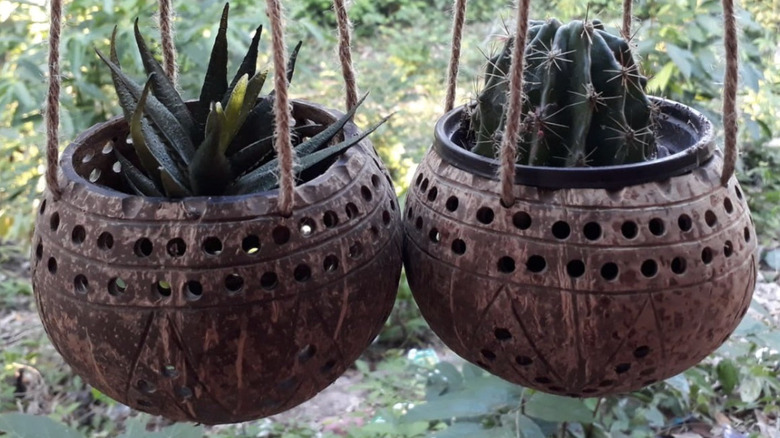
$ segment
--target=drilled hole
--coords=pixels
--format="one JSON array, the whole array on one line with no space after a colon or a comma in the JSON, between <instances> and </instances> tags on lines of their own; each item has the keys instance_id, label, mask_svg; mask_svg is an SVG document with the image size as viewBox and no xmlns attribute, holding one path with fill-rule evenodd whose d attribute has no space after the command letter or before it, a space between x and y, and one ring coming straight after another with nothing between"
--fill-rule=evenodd
<instances>
[{"instance_id":1,"label":"drilled hole","mask_svg":"<svg viewBox=\"0 0 780 438\"><path fill-rule=\"evenodd\" d=\"M687 263L685 259L681 257L675 257L672 261L671 266L671 270L676 274L682 274L686 271L687 267Z\"/></svg>"},{"instance_id":2,"label":"drilled hole","mask_svg":"<svg viewBox=\"0 0 780 438\"><path fill-rule=\"evenodd\" d=\"M42 243L39 242L36 247L35 253L36 255L37 260L41 260L43 256L43 247Z\"/></svg>"},{"instance_id":3,"label":"drilled hole","mask_svg":"<svg viewBox=\"0 0 780 438\"><path fill-rule=\"evenodd\" d=\"M657 273L658 269L657 262L651 259L648 259L643 262L641 266L641 272L645 277L649 278L654 277Z\"/></svg>"},{"instance_id":4,"label":"drilled hole","mask_svg":"<svg viewBox=\"0 0 780 438\"><path fill-rule=\"evenodd\" d=\"M48 271L52 274L56 274L56 273L58 269L58 265L56 260L54 257L50 257L47 263L47 267Z\"/></svg>"},{"instance_id":5,"label":"drilled hole","mask_svg":"<svg viewBox=\"0 0 780 438\"><path fill-rule=\"evenodd\" d=\"M701 257L702 261L706 264L710 264L713 260L713 252L711 248L707 247L706 247L702 250Z\"/></svg>"},{"instance_id":6,"label":"drilled hole","mask_svg":"<svg viewBox=\"0 0 780 438\"><path fill-rule=\"evenodd\" d=\"M514 272L516 267L515 265L515 261L512 257L506 256L502 256L498 261L498 270L503 273L510 273Z\"/></svg>"},{"instance_id":7,"label":"drilled hole","mask_svg":"<svg viewBox=\"0 0 780 438\"><path fill-rule=\"evenodd\" d=\"M339 222L338 215L333 211L328 210L324 213L323 218L323 222L326 228L332 228L337 226Z\"/></svg>"},{"instance_id":8,"label":"drilled hole","mask_svg":"<svg viewBox=\"0 0 780 438\"><path fill-rule=\"evenodd\" d=\"M87 277L79 273L74 279L74 291L80 294L85 294L88 292L89 284Z\"/></svg>"},{"instance_id":9,"label":"drilled hole","mask_svg":"<svg viewBox=\"0 0 780 438\"><path fill-rule=\"evenodd\" d=\"M291 234L289 228L281 225L274 228L272 232L272 237L274 241L277 245L282 245L287 243L290 239Z\"/></svg>"},{"instance_id":10,"label":"drilled hole","mask_svg":"<svg viewBox=\"0 0 780 438\"><path fill-rule=\"evenodd\" d=\"M736 184L735 187L735 191L737 198L741 200L743 199L743 195L741 190L740 189Z\"/></svg>"},{"instance_id":11,"label":"drilled hole","mask_svg":"<svg viewBox=\"0 0 780 438\"><path fill-rule=\"evenodd\" d=\"M573 278L578 278L585 274L585 263L581 260L571 260L567 265L566 269L569 276Z\"/></svg>"},{"instance_id":12,"label":"drilled hole","mask_svg":"<svg viewBox=\"0 0 780 438\"><path fill-rule=\"evenodd\" d=\"M455 239L452 243L451 249L455 254L462 255L466 252L466 244L463 240L459 239Z\"/></svg>"},{"instance_id":13,"label":"drilled hole","mask_svg":"<svg viewBox=\"0 0 780 438\"><path fill-rule=\"evenodd\" d=\"M123 279L119 278L113 278L109 281L108 288L108 293L113 296L117 296L123 294L127 289L127 283Z\"/></svg>"},{"instance_id":14,"label":"drilled hole","mask_svg":"<svg viewBox=\"0 0 780 438\"><path fill-rule=\"evenodd\" d=\"M305 282L311 279L311 269L308 265L304 264L300 264L295 268L294 273L294 277L296 281L301 282Z\"/></svg>"},{"instance_id":15,"label":"drilled hole","mask_svg":"<svg viewBox=\"0 0 780 438\"><path fill-rule=\"evenodd\" d=\"M453 196L450 196L447 200L445 205L447 210L451 212L453 212L457 210L459 205L459 201L457 197Z\"/></svg>"},{"instance_id":16,"label":"drilled hole","mask_svg":"<svg viewBox=\"0 0 780 438\"><path fill-rule=\"evenodd\" d=\"M423 220L421 216L418 216L415 222L415 227L419 230L423 228Z\"/></svg>"},{"instance_id":17,"label":"drilled hole","mask_svg":"<svg viewBox=\"0 0 780 438\"><path fill-rule=\"evenodd\" d=\"M724 200L724 207L725 211L729 214L733 213L734 209L733 203L732 202L730 198L726 197Z\"/></svg>"},{"instance_id":18,"label":"drilled hole","mask_svg":"<svg viewBox=\"0 0 780 438\"><path fill-rule=\"evenodd\" d=\"M734 249L733 245L731 241L726 241L724 245L724 254L727 258L734 254L733 253Z\"/></svg>"},{"instance_id":19,"label":"drilled hole","mask_svg":"<svg viewBox=\"0 0 780 438\"><path fill-rule=\"evenodd\" d=\"M95 168L90 173L88 178L91 183L95 183L99 180L102 175L102 171L100 169L96 168Z\"/></svg>"},{"instance_id":20,"label":"drilled hole","mask_svg":"<svg viewBox=\"0 0 780 438\"><path fill-rule=\"evenodd\" d=\"M432 228L429 233L429 239L434 243L440 243L441 241L441 235L437 228Z\"/></svg>"},{"instance_id":21,"label":"drilled hole","mask_svg":"<svg viewBox=\"0 0 780 438\"><path fill-rule=\"evenodd\" d=\"M417 178L416 177L415 185L418 186L420 185L424 177L423 174L419 174Z\"/></svg>"},{"instance_id":22,"label":"drilled hole","mask_svg":"<svg viewBox=\"0 0 780 438\"><path fill-rule=\"evenodd\" d=\"M407 213L407 219L411 220L413 217L413 211L412 207L409 207Z\"/></svg>"},{"instance_id":23,"label":"drilled hole","mask_svg":"<svg viewBox=\"0 0 780 438\"><path fill-rule=\"evenodd\" d=\"M43 215L45 212L47 204L47 201L44 199L41 203L39 209L39 214Z\"/></svg>"},{"instance_id":24,"label":"drilled hole","mask_svg":"<svg viewBox=\"0 0 780 438\"><path fill-rule=\"evenodd\" d=\"M203 293L203 289L202 285L199 281L193 280L189 280L185 285L185 291L187 299L191 301L197 300L201 298Z\"/></svg>"},{"instance_id":25,"label":"drilled hole","mask_svg":"<svg viewBox=\"0 0 780 438\"><path fill-rule=\"evenodd\" d=\"M236 274L229 274L225 279L224 285L228 292L232 293L236 293L240 292L243 288L244 284L244 279L240 275Z\"/></svg>"},{"instance_id":26,"label":"drilled hole","mask_svg":"<svg viewBox=\"0 0 780 438\"><path fill-rule=\"evenodd\" d=\"M597 240L601 237L602 233L602 229L600 225L596 222L587 222L583 228L583 233L588 240L593 241Z\"/></svg>"},{"instance_id":27,"label":"drilled hole","mask_svg":"<svg viewBox=\"0 0 780 438\"><path fill-rule=\"evenodd\" d=\"M56 232L58 230L60 223L60 218L59 214L55 211L50 218L50 228L52 232Z\"/></svg>"},{"instance_id":28,"label":"drilled hole","mask_svg":"<svg viewBox=\"0 0 780 438\"><path fill-rule=\"evenodd\" d=\"M375 174L374 173L371 177L371 181L373 186L376 188L378 188L380 184L381 181L379 176Z\"/></svg>"},{"instance_id":29,"label":"drilled hole","mask_svg":"<svg viewBox=\"0 0 780 438\"><path fill-rule=\"evenodd\" d=\"M751 238L751 234L749 228L747 227L745 227L743 233L745 242L750 242Z\"/></svg>"},{"instance_id":30,"label":"drilled hole","mask_svg":"<svg viewBox=\"0 0 780 438\"><path fill-rule=\"evenodd\" d=\"M362 243L358 242L354 242L349 248L349 257L354 258L352 259L358 258L362 255L363 251Z\"/></svg>"},{"instance_id":31,"label":"drilled hole","mask_svg":"<svg viewBox=\"0 0 780 438\"><path fill-rule=\"evenodd\" d=\"M301 364L305 363L314 357L317 351L316 346L308 344L301 349L298 354L298 359Z\"/></svg>"},{"instance_id":32,"label":"drilled hole","mask_svg":"<svg viewBox=\"0 0 780 438\"><path fill-rule=\"evenodd\" d=\"M665 232L665 225L662 219L658 218L654 218L650 220L648 227L651 233L656 236L662 236Z\"/></svg>"},{"instance_id":33,"label":"drilled hole","mask_svg":"<svg viewBox=\"0 0 780 438\"><path fill-rule=\"evenodd\" d=\"M333 272L337 270L339 264L338 259L336 256L331 254L326 257L325 258L323 262L323 270L326 272Z\"/></svg>"},{"instance_id":34,"label":"drilled hole","mask_svg":"<svg viewBox=\"0 0 780 438\"><path fill-rule=\"evenodd\" d=\"M106 251L112 249L114 244L114 239L112 234L108 232L104 232L99 235L97 242L98 248Z\"/></svg>"},{"instance_id":35,"label":"drilled hole","mask_svg":"<svg viewBox=\"0 0 780 438\"><path fill-rule=\"evenodd\" d=\"M395 201L391 200L390 199L389 203L391 210L394 211L396 210L396 206Z\"/></svg>"},{"instance_id":36,"label":"drilled hole","mask_svg":"<svg viewBox=\"0 0 780 438\"><path fill-rule=\"evenodd\" d=\"M715 213L711 210L707 210L705 213L705 220L706 224L710 227L714 227L717 223L717 217Z\"/></svg>"},{"instance_id":37,"label":"drilled hole","mask_svg":"<svg viewBox=\"0 0 780 438\"><path fill-rule=\"evenodd\" d=\"M370 189L366 186L362 186L361 189L361 195L366 202L370 202L373 198L373 195Z\"/></svg>"},{"instance_id":38,"label":"drilled hole","mask_svg":"<svg viewBox=\"0 0 780 438\"><path fill-rule=\"evenodd\" d=\"M531 357L519 355L521 356L516 356L515 360L518 365L523 366L528 366L532 364L533 362L534 361L530 358Z\"/></svg>"},{"instance_id":39,"label":"drilled hole","mask_svg":"<svg viewBox=\"0 0 780 438\"><path fill-rule=\"evenodd\" d=\"M428 193L427 198L429 202L432 202L436 200L438 193L438 191L436 187L432 187Z\"/></svg>"},{"instance_id":40,"label":"drilled hole","mask_svg":"<svg viewBox=\"0 0 780 438\"><path fill-rule=\"evenodd\" d=\"M315 221L313 219L306 217L301 219L299 226L299 230L300 234L304 237L309 237L314 233L316 225Z\"/></svg>"},{"instance_id":41,"label":"drilled hole","mask_svg":"<svg viewBox=\"0 0 780 438\"><path fill-rule=\"evenodd\" d=\"M140 238L135 242L134 247L134 254L138 257L147 257L151 255L153 251L153 244L151 240L147 238Z\"/></svg>"},{"instance_id":42,"label":"drilled hole","mask_svg":"<svg viewBox=\"0 0 780 438\"><path fill-rule=\"evenodd\" d=\"M170 283L163 280L161 280L155 283L155 289L158 294L162 297L170 297L172 293L172 287Z\"/></svg>"},{"instance_id":43,"label":"drilled hole","mask_svg":"<svg viewBox=\"0 0 780 438\"><path fill-rule=\"evenodd\" d=\"M151 394L155 392L156 388L154 384L145 380L140 379L137 383L137 388L142 392L146 394Z\"/></svg>"},{"instance_id":44,"label":"drilled hole","mask_svg":"<svg viewBox=\"0 0 780 438\"><path fill-rule=\"evenodd\" d=\"M325 374L326 374L332 371L336 364L336 360L330 359L320 368L320 373Z\"/></svg>"},{"instance_id":45,"label":"drilled hole","mask_svg":"<svg viewBox=\"0 0 780 438\"><path fill-rule=\"evenodd\" d=\"M553 224L552 228L552 232L553 236L560 240L563 240L569 237L571 230L570 225L566 222L562 221L558 221Z\"/></svg>"},{"instance_id":46,"label":"drilled hole","mask_svg":"<svg viewBox=\"0 0 780 438\"><path fill-rule=\"evenodd\" d=\"M105 155L111 154L112 153L114 149L112 143L106 143L102 149L102 153Z\"/></svg>"},{"instance_id":47,"label":"drilled hole","mask_svg":"<svg viewBox=\"0 0 780 438\"><path fill-rule=\"evenodd\" d=\"M609 262L602 265L600 272L601 277L606 280L610 281L614 280L618 277L619 271L618 264L611 262Z\"/></svg>"},{"instance_id":48,"label":"drilled hole","mask_svg":"<svg viewBox=\"0 0 780 438\"><path fill-rule=\"evenodd\" d=\"M546 260L541 256L537 255L533 255L528 258L526 265L527 269L531 272L535 273L539 273L543 272L546 268Z\"/></svg>"},{"instance_id":49,"label":"drilled hole","mask_svg":"<svg viewBox=\"0 0 780 438\"><path fill-rule=\"evenodd\" d=\"M512 335L509 330L508 330L504 328L496 328L494 331L495 338L500 341L504 341L508 340L512 338Z\"/></svg>"},{"instance_id":50,"label":"drilled hole","mask_svg":"<svg viewBox=\"0 0 780 438\"><path fill-rule=\"evenodd\" d=\"M266 272L261 276L260 283L262 288L268 290L272 290L278 286L278 278L275 272Z\"/></svg>"},{"instance_id":51,"label":"drilled hole","mask_svg":"<svg viewBox=\"0 0 780 438\"><path fill-rule=\"evenodd\" d=\"M615 372L618 374L622 374L628 372L632 366L628 363L621 363L623 364L618 364L615 368Z\"/></svg>"},{"instance_id":52,"label":"drilled hole","mask_svg":"<svg viewBox=\"0 0 780 438\"><path fill-rule=\"evenodd\" d=\"M522 211L514 214L512 219L513 221L513 225L517 228L521 230L525 230L531 227L532 221L531 216L527 213Z\"/></svg>"},{"instance_id":53,"label":"drilled hole","mask_svg":"<svg viewBox=\"0 0 780 438\"><path fill-rule=\"evenodd\" d=\"M86 239L86 231L84 227L80 225L76 225L72 231L71 239L74 244L82 244Z\"/></svg>"},{"instance_id":54,"label":"drilled hole","mask_svg":"<svg viewBox=\"0 0 780 438\"><path fill-rule=\"evenodd\" d=\"M638 234L638 228L637 224L633 221L626 221L622 224L621 229L622 235L627 239L635 239Z\"/></svg>"},{"instance_id":55,"label":"drilled hole","mask_svg":"<svg viewBox=\"0 0 780 438\"><path fill-rule=\"evenodd\" d=\"M220 255L223 249L223 245L220 239L216 237L209 237L204 240L202 248L207 254L212 255Z\"/></svg>"},{"instance_id":56,"label":"drilled hole","mask_svg":"<svg viewBox=\"0 0 780 438\"><path fill-rule=\"evenodd\" d=\"M420 187L421 192L426 192L428 188L429 182L430 181L426 178L425 178L420 186Z\"/></svg>"},{"instance_id":57,"label":"drilled hole","mask_svg":"<svg viewBox=\"0 0 780 438\"><path fill-rule=\"evenodd\" d=\"M193 394L192 390L190 388L186 387L178 387L176 391L177 396L181 398L182 399L188 399L192 398Z\"/></svg>"},{"instance_id":58,"label":"drilled hole","mask_svg":"<svg viewBox=\"0 0 780 438\"><path fill-rule=\"evenodd\" d=\"M487 349L483 349L482 351L481 349L481 355L486 359L490 361L492 361L496 359L496 354L492 351Z\"/></svg>"},{"instance_id":59,"label":"drilled hole","mask_svg":"<svg viewBox=\"0 0 780 438\"><path fill-rule=\"evenodd\" d=\"M174 365L165 365L162 371L162 375L167 378L174 378L178 377L179 374Z\"/></svg>"},{"instance_id":60,"label":"drilled hole","mask_svg":"<svg viewBox=\"0 0 780 438\"><path fill-rule=\"evenodd\" d=\"M681 214L678 218L678 227L679 227L681 231L686 232L691 230L693 224L692 220L690 216L686 214Z\"/></svg>"},{"instance_id":61,"label":"drilled hole","mask_svg":"<svg viewBox=\"0 0 780 438\"><path fill-rule=\"evenodd\" d=\"M649 346L640 346L635 349L633 353L635 358L640 359L646 357L650 352L650 350Z\"/></svg>"},{"instance_id":62,"label":"drilled hole","mask_svg":"<svg viewBox=\"0 0 780 438\"><path fill-rule=\"evenodd\" d=\"M180 257L184 255L186 251L186 244L183 239L179 238L174 238L167 243L166 248L168 254L173 257Z\"/></svg>"},{"instance_id":63,"label":"drilled hole","mask_svg":"<svg viewBox=\"0 0 780 438\"><path fill-rule=\"evenodd\" d=\"M348 220L355 218L359 215L359 211L357 206L353 203L348 203L345 208L346 213Z\"/></svg>"},{"instance_id":64,"label":"drilled hole","mask_svg":"<svg viewBox=\"0 0 780 438\"><path fill-rule=\"evenodd\" d=\"M494 219L494 213L492 209L488 207L481 207L477 212L477 220L483 224L491 224Z\"/></svg>"},{"instance_id":65,"label":"drilled hole","mask_svg":"<svg viewBox=\"0 0 780 438\"><path fill-rule=\"evenodd\" d=\"M243 238L242 243L242 248L244 252L251 255L256 254L259 252L261 246L259 237L256 235L250 235Z\"/></svg>"}]
</instances>

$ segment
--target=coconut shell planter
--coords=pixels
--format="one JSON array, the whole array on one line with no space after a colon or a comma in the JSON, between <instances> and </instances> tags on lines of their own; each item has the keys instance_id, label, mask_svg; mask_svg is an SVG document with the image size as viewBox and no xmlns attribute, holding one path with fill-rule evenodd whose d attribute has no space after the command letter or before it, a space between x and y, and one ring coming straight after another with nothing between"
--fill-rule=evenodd
<instances>
[{"instance_id":1,"label":"coconut shell planter","mask_svg":"<svg viewBox=\"0 0 780 438\"><path fill-rule=\"evenodd\" d=\"M126 148L127 126L120 118L91 128L69 146L60 160L62 197L56 203L48 192L40 207L34 240L33 286L45 329L60 354L91 386L134 408L173 419L213 423L236 422L275 414L308 400L331 383L358 357L379 332L392 307L401 267L400 218L390 180L367 139L349 150L322 175L297 188L295 214L286 218L278 216L275 192L220 198L193 198L174 202L125 194L111 148ZM330 124L336 116L319 107L298 100L293 111L301 118ZM344 133L354 135L357 128L349 123Z\"/></svg>"},{"instance_id":2,"label":"coconut shell planter","mask_svg":"<svg viewBox=\"0 0 780 438\"><path fill-rule=\"evenodd\" d=\"M483 100L481 94L476 103L449 111L436 123L434 143L418 168L404 208L405 245L404 258L409 285L423 315L437 335L461 357L510 382L554 394L583 397L629 392L675 375L700 362L726 340L748 310L756 280L756 236L746 201L735 176L722 183L723 155L715 146L712 124L697 111L678 103L649 97L656 116L652 129L659 153L654 159L628 164L598 167L514 166L513 203L503 202L498 160L472 153L473 135L465 122ZM488 65L500 66L495 57Z\"/></svg>"}]
</instances>

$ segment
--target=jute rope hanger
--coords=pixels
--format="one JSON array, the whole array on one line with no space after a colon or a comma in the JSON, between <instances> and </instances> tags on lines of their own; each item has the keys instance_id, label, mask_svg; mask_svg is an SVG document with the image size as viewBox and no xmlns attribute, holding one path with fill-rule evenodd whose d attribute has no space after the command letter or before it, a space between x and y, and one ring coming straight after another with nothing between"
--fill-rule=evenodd
<instances>
[{"instance_id":1,"label":"jute rope hanger","mask_svg":"<svg viewBox=\"0 0 780 438\"><path fill-rule=\"evenodd\" d=\"M504 206L514 205L514 197L513 193L517 142L523 128L521 123L524 58L530 0L518 0L516 33L509 76L510 77L506 128L500 147L500 161L501 201ZM722 0L724 15L724 39L726 62L723 97L722 118L725 130L724 163L720 182L725 186L734 173L738 153L737 144L738 127L737 122L736 97L738 82L738 42L733 0ZM454 104L467 0L455 0L450 63L448 73L448 85L445 103L445 112L451 111ZM623 14L621 33L626 39L630 39L632 18L632 0L623 0Z\"/></svg>"},{"instance_id":2,"label":"jute rope hanger","mask_svg":"<svg viewBox=\"0 0 780 438\"><path fill-rule=\"evenodd\" d=\"M295 182L293 170L294 162L293 149L289 129L291 118L286 71L286 47L284 37L284 25L280 0L266 0L268 13L272 32L272 45L274 72L275 99L274 104L276 131L274 146L279 160L280 187L278 201L279 209L282 215L289 216L293 211ZM46 148L47 168L45 176L47 185L55 199L59 199L62 191L57 178L58 164L59 113L59 97L61 84L60 71L60 43L62 12L62 0L51 0L50 13L49 58L49 85L46 108L46 127L47 139ZM351 26L343 0L334 0L334 8L336 13L339 37L339 56L345 83L347 111L357 104L357 87L351 53ZM161 37L163 50L163 62L166 74L175 82L177 77L176 52L173 40L173 30L172 19L173 13L172 0L159 0Z\"/></svg>"}]
</instances>

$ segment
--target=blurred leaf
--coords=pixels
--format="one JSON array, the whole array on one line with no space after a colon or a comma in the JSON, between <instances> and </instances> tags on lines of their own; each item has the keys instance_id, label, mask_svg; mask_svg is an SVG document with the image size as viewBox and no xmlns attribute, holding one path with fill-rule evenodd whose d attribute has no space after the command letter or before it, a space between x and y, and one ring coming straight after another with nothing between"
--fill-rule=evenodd
<instances>
[{"instance_id":1,"label":"blurred leaf","mask_svg":"<svg viewBox=\"0 0 780 438\"><path fill-rule=\"evenodd\" d=\"M690 78L692 71L692 56L690 52L668 42L666 46L667 53L672 60L680 70L686 79Z\"/></svg>"},{"instance_id":2,"label":"blurred leaf","mask_svg":"<svg viewBox=\"0 0 780 438\"><path fill-rule=\"evenodd\" d=\"M780 249L775 249L767 252L764 257L764 261L768 266L777 271L780 271Z\"/></svg>"},{"instance_id":3,"label":"blurred leaf","mask_svg":"<svg viewBox=\"0 0 780 438\"><path fill-rule=\"evenodd\" d=\"M760 396L762 391L762 383L758 378L752 377L747 378L743 379L739 387L740 399L745 403L752 403L756 401Z\"/></svg>"},{"instance_id":4,"label":"blurred leaf","mask_svg":"<svg viewBox=\"0 0 780 438\"><path fill-rule=\"evenodd\" d=\"M413 407L407 414L402 417L403 422L446 420L454 418L467 418L487 415L499 409L518 404L523 389L519 386L510 384L496 377L490 376L469 381L462 390L448 393Z\"/></svg>"},{"instance_id":5,"label":"blurred leaf","mask_svg":"<svg viewBox=\"0 0 780 438\"><path fill-rule=\"evenodd\" d=\"M530 418L524 415L517 414L516 418L516 422L518 427L518 434L523 438L545 438L545 434L536 422L535 422Z\"/></svg>"},{"instance_id":6,"label":"blurred leaf","mask_svg":"<svg viewBox=\"0 0 780 438\"><path fill-rule=\"evenodd\" d=\"M145 415L140 415L127 420L125 424L125 432L118 438L201 438L205 435L203 426L196 426L191 424L179 423L163 428L163 430L155 432L149 432L145 429L149 421L149 417Z\"/></svg>"},{"instance_id":7,"label":"blurred leaf","mask_svg":"<svg viewBox=\"0 0 780 438\"><path fill-rule=\"evenodd\" d=\"M8 413L6 414L0 414L0 431L5 432L9 438L85 438L80 433L48 417L17 413Z\"/></svg>"},{"instance_id":8,"label":"blurred leaf","mask_svg":"<svg viewBox=\"0 0 780 438\"><path fill-rule=\"evenodd\" d=\"M687 399L690 394L690 387L689 383L684 374L679 374L677 375L665 380L664 382L681 393L681 395Z\"/></svg>"},{"instance_id":9,"label":"blurred leaf","mask_svg":"<svg viewBox=\"0 0 780 438\"><path fill-rule=\"evenodd\" d=\"M733 361L729 359L722 359L716 367L718 378L726 394L731 394L739 383L739 372Z\"/></svg>"},{"instance_id":10,"label":"blurred leaf","mask_svg":"<svg viewBox=\"0 0 780 438\"><path fill-rule=\"evenodd\" d=\"M524 412L527 416L553 422L577 422L587 424L594 422L593 412L587 408L582 400L571 398L558 396L537 392L530 397L525 403L524 408Z\"/></svg>"}]
</instances>

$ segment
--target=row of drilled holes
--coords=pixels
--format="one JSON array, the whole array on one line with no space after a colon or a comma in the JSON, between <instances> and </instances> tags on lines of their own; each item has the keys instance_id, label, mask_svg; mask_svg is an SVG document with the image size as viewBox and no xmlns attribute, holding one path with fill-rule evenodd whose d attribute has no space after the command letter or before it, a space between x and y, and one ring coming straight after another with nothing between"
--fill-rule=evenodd
<instances>
[{"instance_id":1,"label":"row of drilled holes","mask_svg":"<svg viewBox=\"0 0 780 438\"><path fill-rule=\"evenodd\" d=\"M230 274L224 278L224 286L228 293L235 294L240 292L244 289L245 283L244 278L237 274ZM193 301L200 299L203 293L203 286L199 281L191 280L184 284L182 288L187 299ZM113 296L119 296L126 292L129 286L126 281L117 277L111 279L107 286L107 292ZM279 284L278 275L272 271L267 271L260 278L260 287L265 290L271 291L277 288ZM311 267L307 264L299 264L293 271L293 277L297 283L304 283L310 281L312 277ZM89 290L90 286L88 278L82 274L78 274L73 281L74 291L80 294L86 294ZM160 297L169 298L172 293L172 287L168 281L160 280L153 284L153 289ZM324 257L322 269L324 273L334 273L339 267L339 258L332 254ZM355 241L349 248L349 258L358 259L363 255L364 250L363 246L359 241ZM58 270L56 257L50 257L47 261L47 271L54 276ZM39 261L43 258L43 246L40 242L36 248L36 256Z\"/></svg>"},{"instance_id":2,"label":"row of drilled holes","mask_svg":"<svg viewBox=\"0 0 780 438\"><path fill-rule=\"evenodd\" d=\"M205 254L215 256L221 254L224 249L223 241L213 235L203 240L201 247ZM153 253L154 245L150 238L142 237L135 241L133 248L134 254L138 257L148 257ZM169 239L165 246L168 255L175 258L183 256L187 249L187 243L181 238ZM258 254L261 246L260 237L251 233L242 239L241 248L246 254L253 255ZM289 228L285 226L277 226L271 233L274 243L278 245L286 244L290 240L291 234ZM306 217L299 222L299 231L303 237L309 237L315 232L317 225L313 219ZM108 232L102 232L97 239L97 245L101 250L108 251L114 247L114 236ZM71 241L78 246L86 242L87 230L81 225L76 225L71 232ZM332 228L339 224L338 214L331 210L327 210L323 216L323 223L326 228ZM348 203L346 207L346 213L349 221L360 214L356 204ZM54 212L50 218L50 228L54 233L60 228L60 218L58 213ZM382 221L385 226L389 226L392 220L392 214L387 210L382 211ZM391 210L395 210L396 206L395 202L391 200L389 204ZM45 204L41 205L45 208Z\"/></svg>"},{"instance_id":3,"label":"row of drilled holes","mask_svg":"<svg viewBox=\"0 0 780 438\"><path fill-rule=\"evenodd\" d=\"M544 273L547 268L547 261L542 255L531 255L526 260L526 267L529 272L536 274ZM567 274L573 278L579 278L585 274L586 266L582 260L575 259L568 262L566 266ZM617 263L609 262L602 265L599 272L602 278L609 281L616 280L619 274L619 269ZM516 271L516 260L510 256L503 256L498 259L497 266L499 272L508 274ZM645 278L654 278L658 273L658 263L652 259L647 259L642 263L640 271ZM687 271L687 260L683 257L675 257L670 264L670 268L673 273L681 275ZM467 244L463 239L457 238L451 242L451 251L458 256L465 254L467 250ZM715 251L710 247L706 247L702 250L700 258L702 262L707 265L713 262ZM436 227L430 229L428 237L432 243L437 244L441 243L441 234ZM723 251L725 257L731 257L734 252L734 244L728 239L724 244ZM749 227L744 227L743 236L746 243L750 241L751 237ZM416 222L416 228L422 230L422 217L417 217Z\"/></svg>"},{"instance_id":4,"label":"row of drilled holes","mask_svg":"<svg viewBox=\"0 0 780 438\"><path fill-rule=\"evenodd\" d=\"M602 226L596 222L588 222L582 227L582 232L586 239L592 241L599 240L603 235ZM571 227L569 223L564 221L556 221L551 228L552 235L557 239L566 241L571 235ZM419 174L416 182L423 194L427 193L426 197L429 202L434 202L438 197L438 190L435 186L428 189L428 179ZM530 228L533 222L531 217L527 212L521 211L515 213L512 218L513 225L520 230L526 230ZM636 221L628 220L621 225L621 233L623 237L629 240L635 239L639 234L639 227ZM483 206L476 211L476 220L483 224L488 225L492 223L496 215L492 208ZM662 218L652 218L647 225L651 234L659 237L666 234L666 226ZM683 232L690 232L693 228L693 219L687 214L680 214L677 220L678 229ZM715 228L718 222L717 214L712 210L706 210L704 215L705 223L711 228ZM455 196L450 196L445 203L445 208L451 212L455 212L459 206L459 199ZM726 197L723 202L723 207L726 214L731 215L734 211L734 206L730 198ZM734 186L737 197L741 200L742 194L738 187ZM406 214L410 220L413 216L413 211L411 206Z\"/></svg>"}]
</instances>

